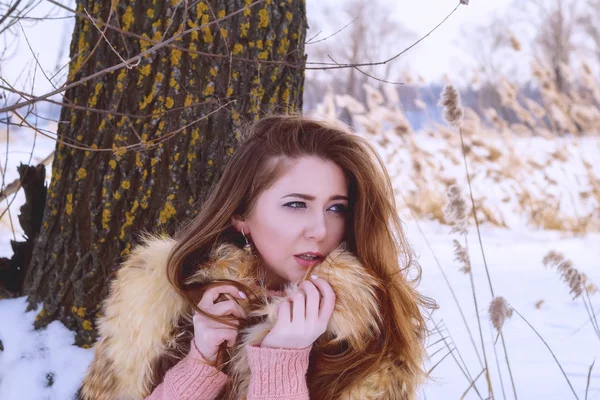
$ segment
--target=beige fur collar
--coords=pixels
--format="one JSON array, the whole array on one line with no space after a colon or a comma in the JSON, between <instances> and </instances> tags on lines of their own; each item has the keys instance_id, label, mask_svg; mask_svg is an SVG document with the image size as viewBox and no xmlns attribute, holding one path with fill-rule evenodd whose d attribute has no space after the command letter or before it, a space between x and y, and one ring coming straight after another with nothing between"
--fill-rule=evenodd
<instances>
[{"instance_id":1,"label":"beige fur collar","mask_svg":"<svg viewBox=\"0 0 600 400\"><path fill-rule=\"evenodd\" d=\"M139 400L149 395L162 379L159 366L167 357L176 361L185 355L177 352L182 342L182 334L175 329L182 320L191 321L191 308L169 283L166 276L167 257L176 242L172 238L149 237L136 247L117 273L116 279L111 282L109 295L103 303L103 316L97 321L100 338L95 346L95 356L84 380L80 397L85 400ZM327 330L338 340L347 342L352 348L360 348L368 338L378 334L381 323L376 292L379 282L359 262L352 254L340 247L330 254L325 261L315 268L316 273L331 284L336 294L336 306ZM342 399L414 399L416 381L392 360L384 359L378 372L357 383ZM241 398L245 397L250 375L244 348L247 343L259 343L274 324L276 305L286 298L278 296L269 299L264 292L265 305L255 310L248 309L248 304L241 303L251 315L264 317L264 322L247 328L238 335L238 344L232 351L230 375L235 393ZM196 282L206 282L223 278L241 281L252 287L261 288L251 276L251 262L245 252L233 245L223 245L212 253L210 267L201 270L189 279ZM291 285L285 290L290 293L298 289Z\"/></svg>"}]
</instances>

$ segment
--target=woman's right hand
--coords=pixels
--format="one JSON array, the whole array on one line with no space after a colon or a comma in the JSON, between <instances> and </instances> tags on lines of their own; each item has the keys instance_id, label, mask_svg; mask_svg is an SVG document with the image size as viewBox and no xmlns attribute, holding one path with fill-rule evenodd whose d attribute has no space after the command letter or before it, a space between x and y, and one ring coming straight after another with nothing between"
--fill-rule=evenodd
<instances>
[{"instance_id":1,"label":"woman's right hand","mask_svg":"<svg viewBox=\"0 0 600 400\"><path fill-rule=\"evenodd\" d=\"M223 342L227 342L228 347L234 346L237 339L238 329L211 319L202 315L195 311L193 316L194 334L194 342L197 348L204 360L211 363L215 362L219 347ZM232 315L241 318L248 318L244 308L233 300L229 300L215 303L215 300L222 294L228 294L237 299L244 299L247 297L233 285L224 285L207 289L197 307L205 312L218 316ZM233 324L238 323L234 319Z\"/></svg>"}]
</instances>

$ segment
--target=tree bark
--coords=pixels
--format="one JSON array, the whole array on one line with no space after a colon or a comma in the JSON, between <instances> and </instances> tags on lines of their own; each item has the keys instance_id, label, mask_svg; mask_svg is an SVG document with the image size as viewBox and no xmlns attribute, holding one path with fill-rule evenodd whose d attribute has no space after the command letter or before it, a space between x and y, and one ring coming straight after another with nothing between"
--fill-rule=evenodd
<instances>
[{"instance_id":1,"label":"tree bark","mask_svg":"<svg viewBox=\"0 0 600 400\"><path fill-rule=\"evenodd\" d=\"M94 320L99 316L101 300L108 294L108 282L136 242L136 234L145 231L173 233L177 224L195 216L213 182L219 178L237 140L242 123L272 112L295 112L301 110L305 60L304 45L307 26L304 0L263 1L246 8L252 0L157 1L153 0L120 0L111 11L109 2L98 0L77 0L77 17L70 50L71 58L68 81L76 81L135 56L154 45L149 40L168 39L188 29L198 28L171 43L178 48L164 47L141 58L139 65L114 71L67 90L60 120L68 122L59 125L56 152L41 231L37 239L25 283L30 309L44 303L36 318L36 329L58 319L76 334L76 343L84 347L92 345L96 339ZM97 19L96 26L85 16L85 12ZM106 29L106 24L123 30Z\"/></svg>"}]
</instances>

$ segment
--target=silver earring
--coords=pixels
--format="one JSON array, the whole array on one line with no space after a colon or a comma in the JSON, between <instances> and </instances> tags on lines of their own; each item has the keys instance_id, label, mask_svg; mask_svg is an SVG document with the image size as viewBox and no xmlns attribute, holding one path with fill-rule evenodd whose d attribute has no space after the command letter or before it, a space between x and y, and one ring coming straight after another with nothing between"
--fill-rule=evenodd
<instances>
[{"instance_id":1,"label":"silver earring","mask_svg":"<svg viewBox=\"0 0 600 400\"><path fill-rule=\"evenodd\" d=\"M242 230L242 234L244 238L246 243L244 247L244 250L250 255L252 255L252 247L247 238L245 234L243 228Z\"/></svg>"}]
</instances>

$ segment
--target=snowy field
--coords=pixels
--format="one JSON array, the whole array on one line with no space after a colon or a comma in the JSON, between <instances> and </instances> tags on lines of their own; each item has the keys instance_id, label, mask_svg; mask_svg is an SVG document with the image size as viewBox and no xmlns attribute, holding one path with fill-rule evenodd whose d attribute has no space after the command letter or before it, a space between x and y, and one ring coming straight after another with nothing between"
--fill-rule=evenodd
<instances>
[{"instance_id":1,"label":"snowy field","mask_svg":"<svg viewBox=\"0 0 600 400\"><path fill-rule=\"evenodd\" d=\"M587 274L591 282L600 284L600 234L593 233L577 236L564 232L536 230L520 225L507 229L488 225L482 226L482 238L495 296L502 296L536 328L554 352L566 373L579 399L584 399L590 365L600 356L600 339L595 333L581 298L573 300L565 283L561 282L557 272L543 267L542 258L551 250L562 252L579 271ZM438 259L462 306L480 353L481 348L469 277L458 270L460 266L454 259L452 238L449 227L434 221L406 221L407 234L418 255L423 271L420 289L426 295L436 300L440 307L434 314L430 326L434 331L429 340L427 369L437 365L430 380L420 393L419 399L460 399L470 383L442 343L433 323L437 323L457 359L463 359L471 376L476 376L482 370L453 298L434 258ZM94 353L92 349L81 349L72 345L74 335L57 321L39 333L32 330L36 312L25 313L25 298L0 301L0 400L73 399ZM576 399L556 362L543 343L521 318L515 314L503 326L510 365L519 399ZM468 238L485 344L495 398L514 398L500 340L496 345L498 364L494 356L492 331L487 310L492 299L474 227L470 227ZM17 177L13 167L21 160L26 161L32 145L31 135L17 138L16 134L10 144L6 183ZM13 235L4 217L0 230L0 254L5 257L11 254L9 242ZM33 160L37 163L53 150L54 142L38 137ZM592 370L588 399L600 399L600 365ZM487 398L487 386L482 376L477 385L482 398ZM596 310L600 307L599 293L591 297ZM11 209L16 210L23 199L18 195ZM503 397L497 365L501 370L505 393ZM471 389L465 399L480 399Z\"/></svg>"},{"instance_id":2,"label":"snowy field","mask_svg":"<svg viewBox=\"0 0 600 400\"><path fill-rule=\"evenodd\" d=\"M560 251L595 283L600 282L600 234L591 234L577 238L557 232L539 231L517 231L498 228L482 228L482 238L495 296L502 296L538 330L554 352L569 378L579 398L584 400L589 367L600 355L600 340L591 325L582 300L573 301L567 285L559 280L557 272L544 267L542 260L549 250ZM542 342L525 322L514 313L506 322L503 329L518 399L576 399L552 356ZM436 300L441 308L434 313L434 322L445 325L465 361L472 377L482 371L455 303L431 252L414 223L407 223L408 235L420 257L419 261L423 268L421 291ZM427 222L420 222L421 227L450 282L465 313L477 345L480 345L469 277L461 272L454 258L448 227ZM474 227L469 232L469 241L480 314L496 400L503 398L494 356L488 312L491 296ZM459 399L470 384L449 355L432 373L433 381L427 383L421 399ZM496 346L507 398L514 399L500 341ZM588 399L600 399L600 370L593 368ZM444 348L428 362L429 367L435 365L448 351ZM478 388L484 399L487 395L486 385L480 377ZM445 346L439 343L428 348L428 355ZM597 312L600 303L597 294L592 296L592 302ZM436 343L441 337L434 333L428 343ZM471 391L466 399L479 399L477 395ZM535 304L543 300L538 310Z\"/></svg>"}]
</instances>

